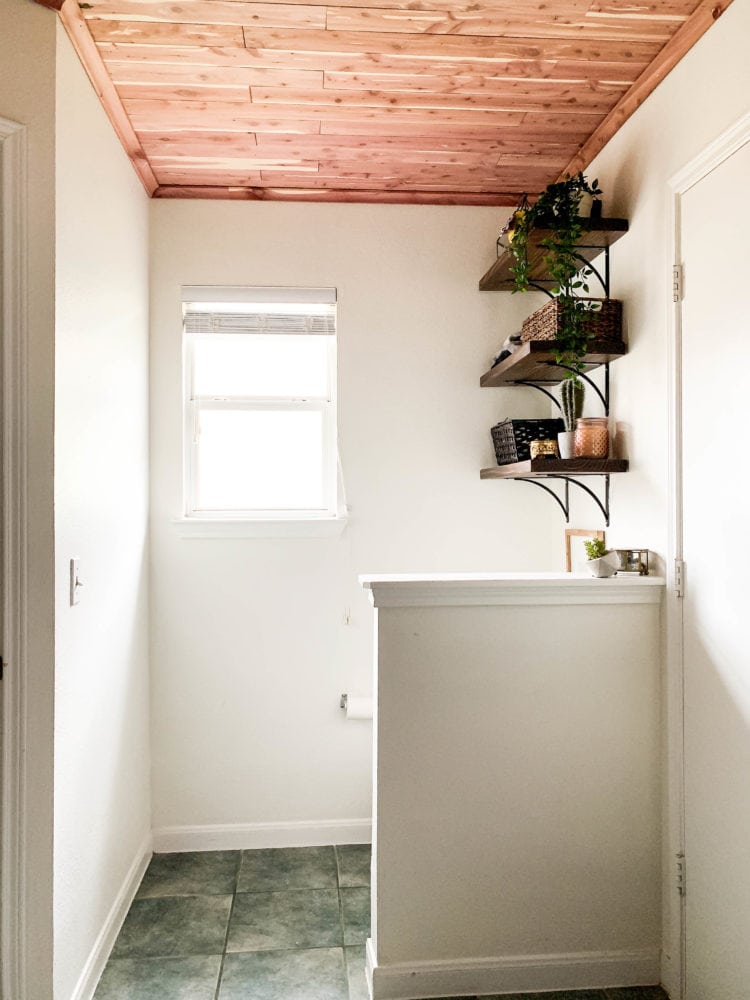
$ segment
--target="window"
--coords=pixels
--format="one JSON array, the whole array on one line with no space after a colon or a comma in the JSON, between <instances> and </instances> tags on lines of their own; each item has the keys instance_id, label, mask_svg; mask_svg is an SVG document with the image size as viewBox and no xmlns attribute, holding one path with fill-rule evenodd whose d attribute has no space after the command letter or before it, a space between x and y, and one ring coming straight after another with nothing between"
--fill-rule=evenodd
<instances>
[{"instance_id":1,"label":"window","mask_svg":"<svg viewBox=\"0 0 750 1000\"><path fill-rule=\"evenodd\" d=\"M185 381L185 516L198 519L297 520L334 518L338 511L335 384L336 338L336 290L332 289L242 288L192 287L183 289Z\"/></svg>"}]
</instances>

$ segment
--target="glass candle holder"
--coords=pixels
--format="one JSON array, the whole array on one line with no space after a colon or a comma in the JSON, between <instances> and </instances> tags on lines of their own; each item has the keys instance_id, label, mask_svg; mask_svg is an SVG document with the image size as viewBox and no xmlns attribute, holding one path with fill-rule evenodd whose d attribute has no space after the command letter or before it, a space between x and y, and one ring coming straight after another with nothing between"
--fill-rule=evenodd
<instances>
[{"instance_id":1,"label":"glass candle holder","mask_svg":"<svg viewBox=\"0 0 750 1000\"><path fill-rule=\"evenodd\" d=\"M605 459L609 457L609 435L608 418L578 418L576 422L574 449L575 447L575 457Z\"/></svg>"}]
</instances>

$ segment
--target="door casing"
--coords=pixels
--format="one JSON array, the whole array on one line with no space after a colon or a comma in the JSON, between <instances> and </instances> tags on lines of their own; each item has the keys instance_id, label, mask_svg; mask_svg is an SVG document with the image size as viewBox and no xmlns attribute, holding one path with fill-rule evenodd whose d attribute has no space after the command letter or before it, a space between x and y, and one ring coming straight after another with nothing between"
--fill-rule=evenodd
<instances>
[{"instance_id":1,"label":"door casing","mask_svg":"<svg viewBox=\"0 0 750 1000\"><path fill-rule=\"evenodd\" d=\"M0 767L0 1000L28 1000L25 972L28 959L25 904L27 882L30 878L25 849L25 824L26 778L24 758L27 700L27 614L29 605L27 586L27 341L27 135L23 125L0 118L0 318L2 335L0 345L0 437L2 457L0 510L2 514L1 556L0 651L5 665L0 702L2 717Z\"/></svg>"},{"instance_id":2,"label":"door casing","mask_svg":"<svg viewBox=\"0 0 750 1000\"><path fill-rule=\"evenodd\" d=\"M669 916L670 929L664 945L674 959L663 964L663 981L673 1000L683 1000L685 995L686 945L685 902L678 890L678 863L685 850L685 815L684 764L685 760L683 610L678 590L677 567L684 557L682 415L682 323L681 294L676 294L672 305L669 344L669 481L666 624L666 704L668 753L667 774L667 850L669 867L667 874L668 895L665 909ZM681 272L683 261L681 213L683 195L750 140L750 112L723 133L668 181L672 264Z\"/></svg>"}]
</instances>

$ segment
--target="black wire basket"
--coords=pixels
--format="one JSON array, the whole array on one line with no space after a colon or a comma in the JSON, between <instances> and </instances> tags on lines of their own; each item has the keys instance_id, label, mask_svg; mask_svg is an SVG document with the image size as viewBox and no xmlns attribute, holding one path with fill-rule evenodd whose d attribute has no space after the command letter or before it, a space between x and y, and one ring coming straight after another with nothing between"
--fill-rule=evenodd
<instances>
[{"instance_id":1,"label":"black wire basket","mask_svg":"<svg viewBox=\"0 0 750 1000\"><path fill-rule=\"evenodd\" d=\"M563 419L507 419L490 428L498 465L502 465L529 460L530 456L530 445L532 441L549 439L556 440L558 434L565 430Z\"/></svg>"}]
</instances>

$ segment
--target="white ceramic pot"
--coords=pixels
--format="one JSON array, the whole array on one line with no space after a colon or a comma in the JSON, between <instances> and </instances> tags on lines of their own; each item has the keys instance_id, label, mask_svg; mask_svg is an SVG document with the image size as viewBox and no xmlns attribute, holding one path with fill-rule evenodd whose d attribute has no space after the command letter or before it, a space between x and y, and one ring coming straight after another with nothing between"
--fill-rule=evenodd
<instances>
[{"instance_id":1,"label":"white ceramic pot","mask_svg":"<svg viewBox=\"0 0 750 1000\"><path fill-rule=\"evenodd\" d=\"M559 454L561 459L570 459L575 457L574 440L575 442L575 431L566 431L558 433L558 446Z\"/></svg>"},{"instance_id":2,"label":"white ceramic pot","mask_svg":"<svg viewBox=\"0 0 750 1000\"><path fill-rule=\"evenodd\" d=\"M603 556L593 560L589 560L586 565L592 576L599 578L608 578L613 576L620 567L620 560L617 552L609 552Z\"/></svg>"}]
</instances>

